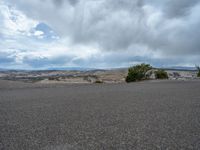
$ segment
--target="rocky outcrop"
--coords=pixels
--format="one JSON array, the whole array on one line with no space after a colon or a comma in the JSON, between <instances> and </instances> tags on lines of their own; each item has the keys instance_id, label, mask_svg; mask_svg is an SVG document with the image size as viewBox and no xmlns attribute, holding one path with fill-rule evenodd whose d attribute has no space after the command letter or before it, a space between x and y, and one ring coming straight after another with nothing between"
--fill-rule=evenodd
<instances>
[{"instance_id":1,"label":"rocky outcrop","mask_svg":"<svg viewBox=\"0 0 200 150\"><path fill-rule=\"evenodd\" d=\"M170 81L171 80L189 80L200 79L198 76L197 78L197 71L190 71L174 70L165 70L167 73ZM147 78L152 79L156 79L155 72L158 70L156 69L152 69L148 71L147 71L145 75L146 75Z\"/></svg>"}]
</instances>

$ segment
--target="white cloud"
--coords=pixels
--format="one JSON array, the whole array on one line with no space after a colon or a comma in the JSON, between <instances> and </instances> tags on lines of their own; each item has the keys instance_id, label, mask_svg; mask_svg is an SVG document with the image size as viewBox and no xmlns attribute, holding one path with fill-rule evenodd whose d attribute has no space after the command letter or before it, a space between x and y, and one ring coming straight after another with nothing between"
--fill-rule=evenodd
<instances>
[{"instance_id":1,"label":"white cloud","mask_svg":"<svg viewBox=\"0 0 200 150\"><path fill-rule=\"evenodd\" d=\"M200 62L199 58L200 54L199 45L200 34L198 29L200 25L199 16L200 18L200 3L196 0L186 1L188 0L177 0L176 2L172 0L165 0L161 1L155 0L121 0L117 1L113 0L77 0L73 1L69 0L59 0L61 1L49 0L44 1L38 0L9 0L5 2L5 0L0 3L0 36L3 40L0 41L0 54L9 58L13 58L18 66L40 67L55 66L65 66L106 67L127 66L132 63L145 62L149 62L158 65L196 64ZM52 29L47 37L45 30L35 28L39 22L43 22L48 25Z\"/></svg>"},{"instance_id":2,"label":"white cloud","mask_svg":"<svg viewBox=\"0 0 200 150\"><path fill-rule=\"evenodd\" d=\"M14 35L14 36L19 35L28 35L31 30L38 24L38 21L33 20L28 18L21 12L17 10L13 7L12 6L8 6L2 2L0 2L0 17L2 21L1 22L1 29L0 31L2 34L11 36Z\"/></svg>"},{"instance_id":3,"label":"white cloud","mask_svg":"<svg viewBox=\"0 0 200 150\"><path fill-rule=\"evenodd\" d=\"M34 34L36 36L41 36L45 33L42 31L35 31Z\"/></svg>"},{"instance_id":4,"label":"white cloud","mask_svg":"<svg viewBox=\"0 0 200 150\"><path fill-rule=\"evenodd\" d=\"M38 31L38 30L34 32L34 36L35 36L39 39L43 39L44 37L44 32L42 31Z\"/></svg>"}]
</instances>

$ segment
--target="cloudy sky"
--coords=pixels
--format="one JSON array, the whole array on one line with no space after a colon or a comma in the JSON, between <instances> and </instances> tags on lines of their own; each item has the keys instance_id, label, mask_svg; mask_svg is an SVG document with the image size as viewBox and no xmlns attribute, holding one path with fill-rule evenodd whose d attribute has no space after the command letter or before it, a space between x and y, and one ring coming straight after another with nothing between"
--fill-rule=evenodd
<instances>
[{"instance_id":1,"label":"cloudy sky","mask_svg":"<svg viewBox=\"0 0 200 150\"><path fill-rule=\"evenodd\" d=\"M179 66L193 66L200 63L200 0L16 0L0 0L0 68L27 69L42 69L68 67L101 68L124 67L130 66L141 62L150 63L154 66L158 67Z\"/></svg>"}]
</instances>

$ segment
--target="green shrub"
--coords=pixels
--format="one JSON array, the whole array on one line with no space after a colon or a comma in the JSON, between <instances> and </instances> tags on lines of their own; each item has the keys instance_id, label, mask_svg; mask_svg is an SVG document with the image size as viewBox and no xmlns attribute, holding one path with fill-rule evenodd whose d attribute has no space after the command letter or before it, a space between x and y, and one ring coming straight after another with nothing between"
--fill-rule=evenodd
<instances>
[{"instance_id":1,"label":"green shrub","mask_svg":"<svg viewBox=\"0 0 200 150\"><path fill-rule=\"evenodd\" d=\"M197 72L197 77L200 77L200 67L198 66L196 66L198 73Z\"/></svg>"},{"instance_id":2,"label":"green shrub","mask_svg":"<svg viewBox=\"0 0 200 150\"><path fill-rule=\"evenodd\" d=\"M48 80L52 80L50 81L54 80L59 81L59 78L57 77L48 77Z\"/></svg>"},{"instance_id":3,"label":"green shrub","mask_svg":"<svg viewBox=\"0 0 200 150\"><path fill-rule=\"evenodd\" d=\"M126 78L126 82L132 82L139 81L147 79L147 77L145 75L147 71L152 69L152 67L148 64L143 64L145 63L138 65L137 65L129 68L128 72L128 76Z\"/></svg>"},{"instance_id":4,"label":"green shrub","mask_svg":"<svg viewBox=\"0 0 200 150\"><path fill-rule=\"evenodd\" d=\"M48 80L55 80L55 78L53 77L49 77Z\"/></svg>"},{"instance_id":5,"label":"green shrub","mask_svg":"<svg viewBox=\"0 0 200 150\"><path fill-rule=\"evenodd\" d=\"M168 79L168 75L166 71L162 70L157 70L156 72L155 70L155 75L156 79Z\"/></svg>"},{"instance_id":6,"label":"green shrub","mask_svg":"<svg viewBox=\"0 0 200 150\"><path fill-rule=\"evenodd\" d=\"M97 80L96 79L95 83L103 83L103 81Z\"/></svg>"}]
</instances>

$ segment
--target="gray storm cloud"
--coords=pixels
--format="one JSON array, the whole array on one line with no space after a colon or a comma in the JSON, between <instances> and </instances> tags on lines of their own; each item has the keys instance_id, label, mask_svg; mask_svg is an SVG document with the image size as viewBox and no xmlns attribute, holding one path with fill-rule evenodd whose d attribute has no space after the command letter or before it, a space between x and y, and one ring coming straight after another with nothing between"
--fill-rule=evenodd
<instances>
[{"instance_id":1,"label":"gray storm cloud","mask_svg":"<svg viewBox=\"0 0 200 150\"><path fill-rule=\"evenodd\" d=\"M200 56L200 29L199 31L200 23L200 4L198 0L118 0L28 0L8 0L28 16L46 23L54 29L60 36L69 38L73 44L96 45L103 51L124 51L129 50L136 45L139 45L147 47L151 50L166 56L182 55L187 56ZM137 49L133 49L133 51L137 51Z\"/></svg>"},{"instance_id":2,"label":"gray storm cloud","mask_svg":"<svg viewBox=\"0 0 200 150\"><path fill-rule=\"evenodd\" d=\"M176 0L172 1L174 0L170 0L168 1L167 1L166 5L166 9L165 7L168 16L171 17L176 17L188 15L190 12L191 8L195 6L199 1L200 0Z\"/></svg>"}]
</instances>

